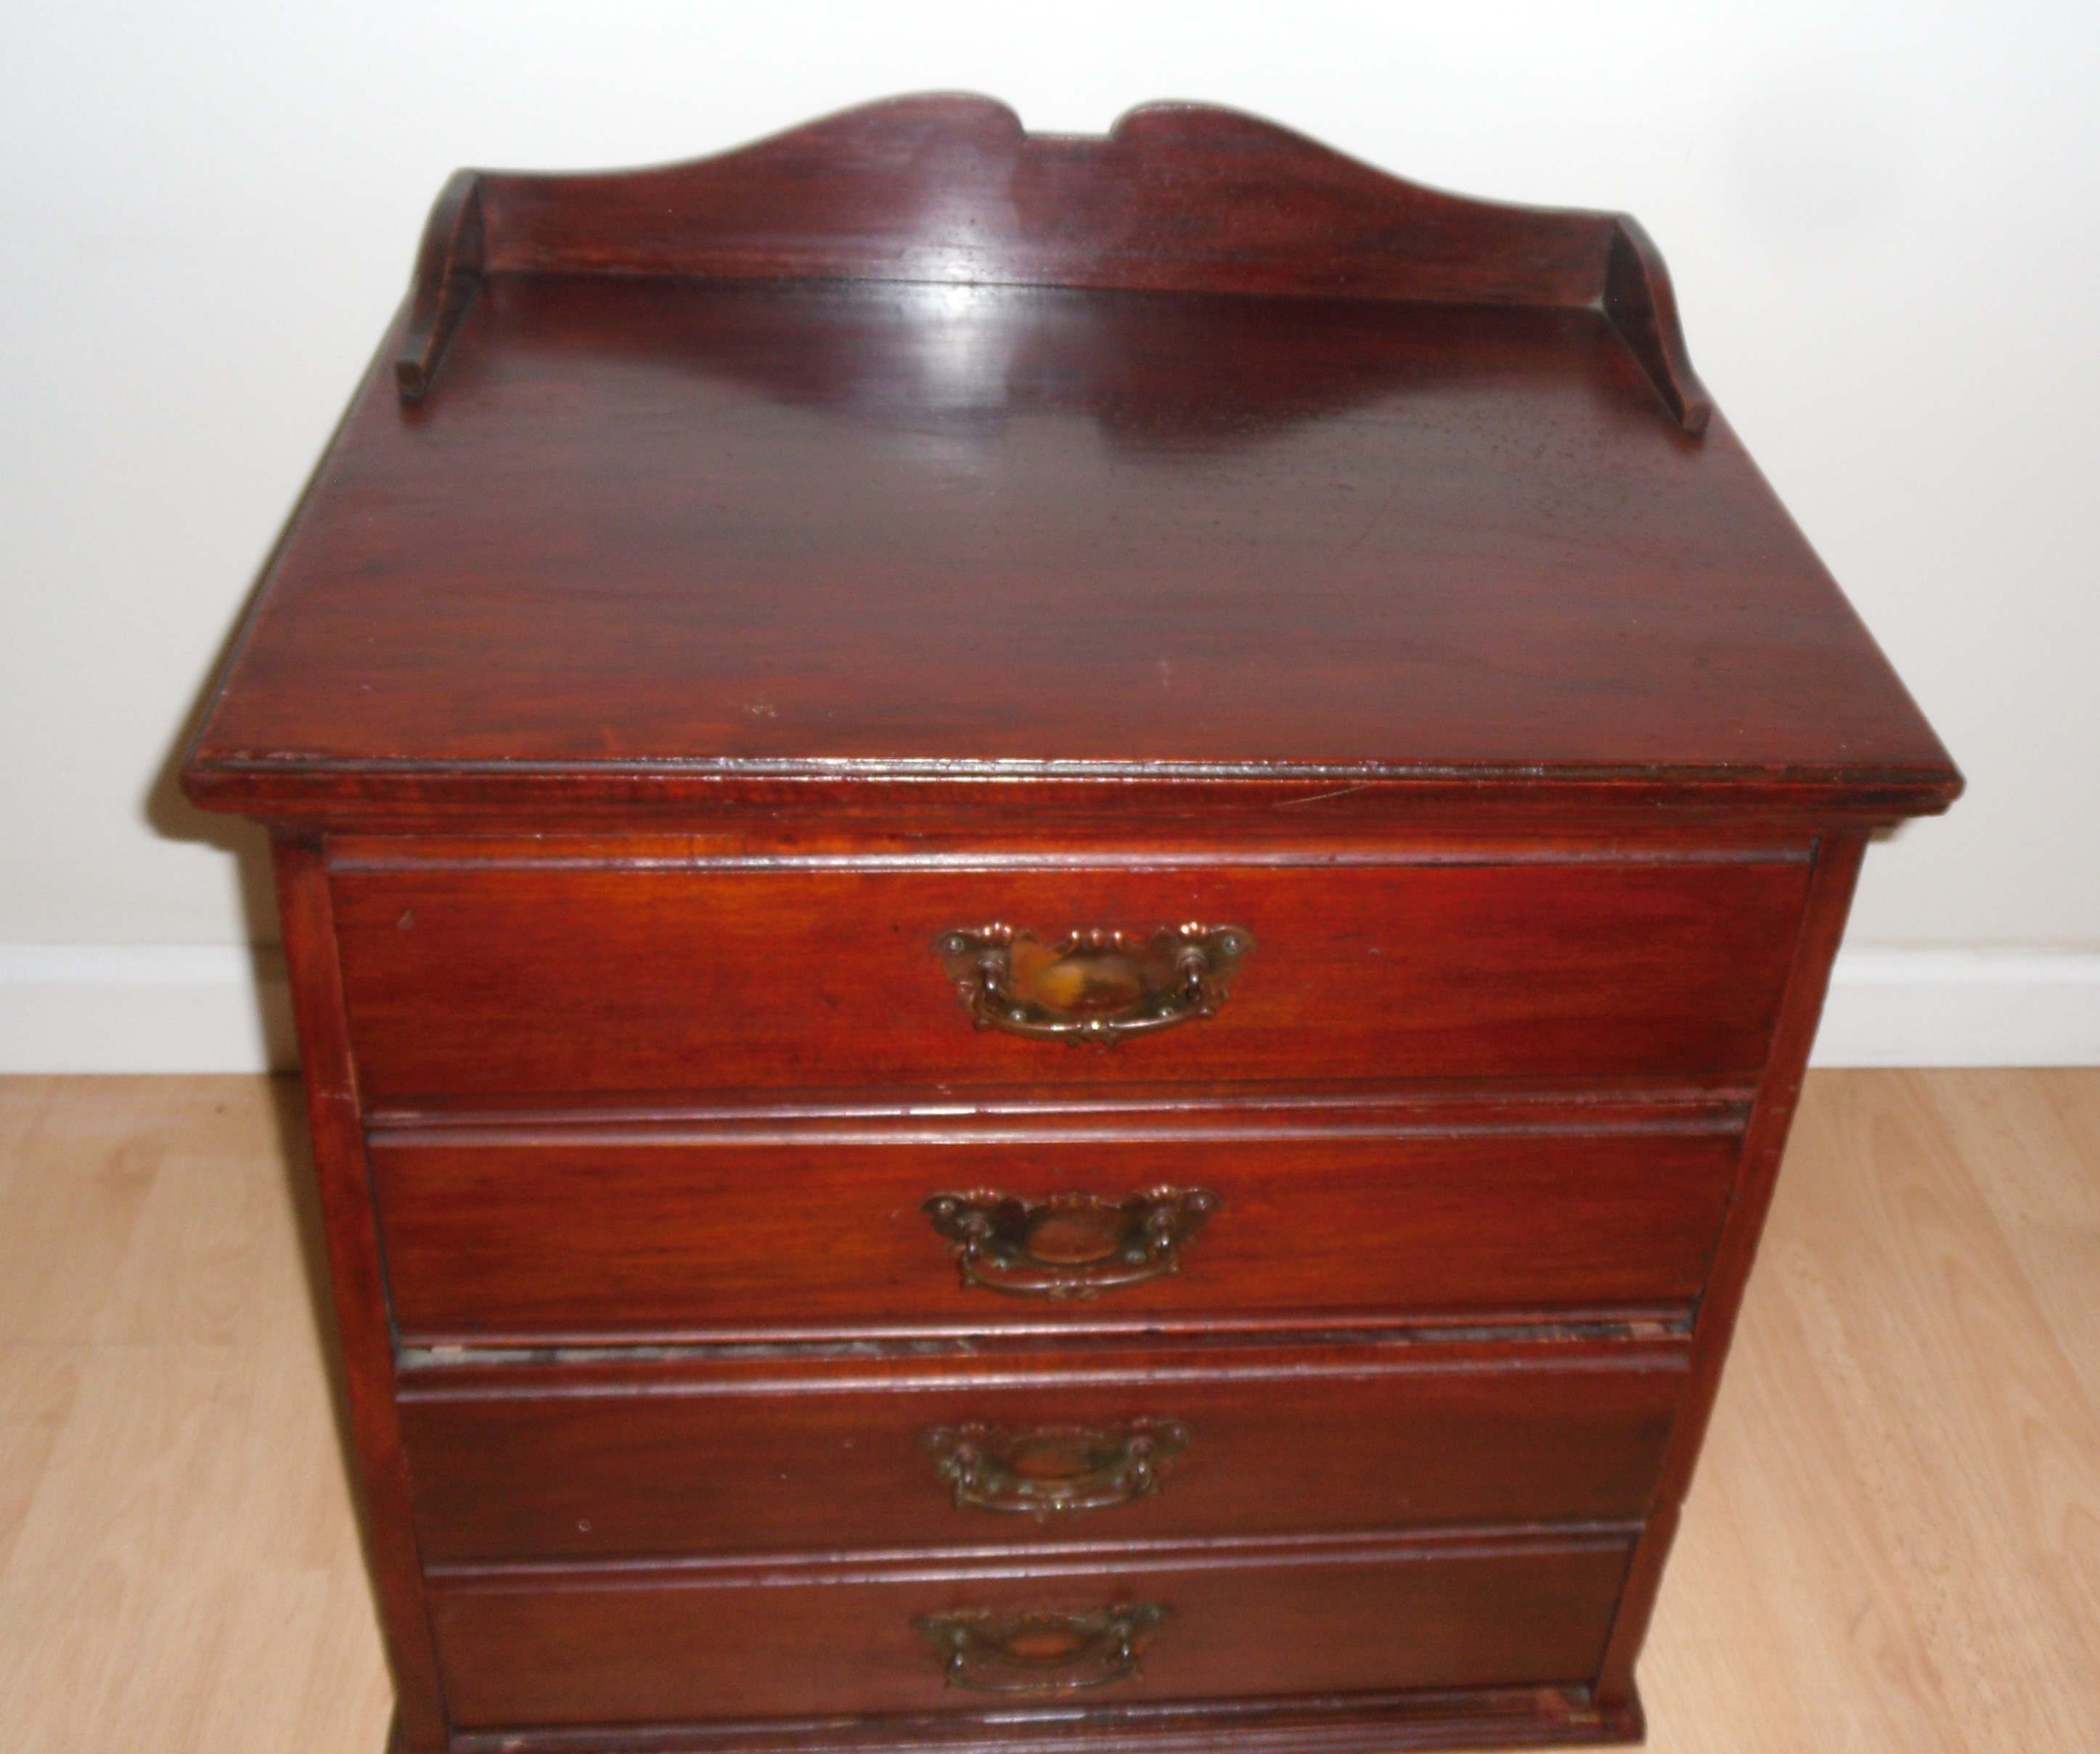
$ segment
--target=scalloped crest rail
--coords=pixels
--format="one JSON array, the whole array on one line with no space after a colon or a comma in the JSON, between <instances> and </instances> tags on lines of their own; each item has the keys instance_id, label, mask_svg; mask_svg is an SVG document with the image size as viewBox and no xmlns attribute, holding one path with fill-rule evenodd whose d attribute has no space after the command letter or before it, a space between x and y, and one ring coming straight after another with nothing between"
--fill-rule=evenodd
<instances>
[{"instance_id":1,"label":"scalloped crest rail","mask_svg":"<svg viewBox=\"0 0 2100 1754\"><path fill-rule=\"evenodd\" d=\"M1626 214L1508 205L1459 197L1388 175L1276 125L1214 106L1158 104L1129 112L1104 137L1028 134L1005 105L979 97L928 95L867 105L717 156L664 167L581 175L460 170L432 210L419 258L412 313L395 364L399 394L412 401L430 392L450 337L486 278L510 274L610 274L756 279L855 279L1602 309L1683 430L1703 432L1711 403L1688 362L1666 267L1643 230Z\"/></svg>"}]
</instances>

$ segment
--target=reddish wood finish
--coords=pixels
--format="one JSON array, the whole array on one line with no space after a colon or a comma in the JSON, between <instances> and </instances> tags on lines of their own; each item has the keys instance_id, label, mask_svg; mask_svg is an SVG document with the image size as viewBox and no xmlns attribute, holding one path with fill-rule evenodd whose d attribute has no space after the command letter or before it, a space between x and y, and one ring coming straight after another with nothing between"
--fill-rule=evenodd
<instances>
[{"instance_id":1,"label":"reddish wood finish","mask_svg":"<svg viewBox=\"0 0 2100 1754\"><path fill-rule=\"evenodd\" d=\"M1754 1111L1735 1197L1698 1315L1691 1385L1658 1483L1656 1509L1636 1550L1598 1686L1599 1698L1610 1706L1633 1699L1633 1669L1652 1610L1661 1575L1714 1399L1798 1097L1807 1061L1865 849L1863 835L1833 833L1820 844L1770 1072Z\"/></svg>"},{"instance_id":2,"label":"reddish wood finish","mask_svg":"<svg viewBox=\"0 0 2100 1754\"><path fill-rule=\"evenodd\" d=\"M1288 1754L1312 1743L1327 1754L1392 1754L1392 1750L1609 1743L1639 1740L1644 1722L1638 1699L1607 1711L1597 1707L1586 1685L1473 1689L1417 1689L1399 1692L1092 1707L1083 1711L1008 1710L992 1719L962 1714L892 1714L854 1718L770 1719L629 1729L620 1733L619 1745L648 1754L842 1754L867 1749L1026 1750L1029 1754L1087 1754L1136 1745L1158 1754ZM608 1739L591 1728L457 1732L452 1746L461 1754L602 1754Z\"/></svg>"},{"instance_id":3,"label":"reddish wood finish","mask_svg":"<svg viewBox=\"0 0 2100 1754\"><path fill-rule=\"evenodd\" d=\"M347 1406L356 1448L351 1473L359 1494L367 1551L379 1598L385 1647L398 1694L397 1736L404 1750L444 1748L448 1728L431 1644L395 1394L395 1364L355 1076L347 1047L328 882L318 848L280 837L273 848L280 912L307 1088L308 1124L327 1241L333 1305Z\"/></svg>"},{"instance_id":4,"label":"reddish wood finish","mask_svg":"<svg viewBox=\"0 0 2100 1754\"><path fill-rule=\"evenodd\" d=\"M1102 1553L1045 1551L1023 1561L783 1565L448 1576L433 1584L432 1603L448 1700L462 1727L488 1727L923 1711L976 1712L1041 1702L945 1688L941 1663L912 1627L922 1614L981 1607L1083 1611L1130 1600L1162 1603L1169 1617L1144 1653L1141 1675L1102 1690L1102 1701L1255 1698L1283 1693L1578 1681L1595 1672L1627 1557L1621 1540L1603 1536L1583 1540L1437 1544L1352 1542L1235 1543L1198 1549L1127 1547Z\"/></svg>"},{"instance_id":5,"label":"reddish wood finish","mask_svg":"<svg viewBox=\"0 0 2100 1754\"><path fill-rule=\"evenodd\" d=\"M193 798L272 822L374 1583L402 1701L395 1747L426 1751L1262 1754L1638 1736L1632 1671L1727 1351L1868 831L1950 803L1961 778L1692 373L1661 256L1623 216L1493 207L1408 185L1250 118L1184 105L1139 111L1099 141L1031 136L983 99L923 97L850 113L709 161L597 176L461 172L431 214L412 294L271 565L183 769ZM1215 1012L1097 1050L973 1028L934 940L1000 923L1039 935L1229 927L1254 940ZM1157 1492L1044 1520L961 1506L920 1443L930 1426L1101 1426L1167 1420ZM1077 1265L1088 1205L1003 1283L1100 1292L1053 1302L968 1285L921 1206L932 1193L1123 1197L1176 1186L1217 1197L1115 1208L1116 1259ZM1045 1699L951 1689L919 1615L1064 1614L1097 1676L1139 1641L1142 1674ZM1106 961L1028 971L1031 1028L1108 1004L1120 975ZM1152 952L1124 1019L1211 1003L1177 959L1202 933ZM954 1647L996 1668L1011 1626Z\"/></svg>"},{"instance_id":6,"label":"reddish wood finish","mask_svg":"<svg viewBox=\"0 0 2100 1754\"><path fill-rule=\"evenodd\" d=\"M1132 776L1559 783L1602 800L1665 778L1746 796L1874 792L1901 812L1944 806L1959 782L1944 752L1723 421L1696 439L1659 417L1656 386L1693 425L1700 409L1659 259L1635 228L1610 217L1492 208L1414 188L1247 119L1189 108L1140 112L1110 141L1022 140L1008 112L972 99L919 100L849 117L717 161L609 178L456 179L439 205L404 343L417 382L450 320L443 393L407 409L376 372L323 467L198 742L188 782L221 808L324 805L333 815L425 799L508 800L513 808L723 800L847 777L905 793L948 779L1051 773L1094 782Z\"/></svg>"},{"instance_id":7,"label":"reddish wood finish","mask_svg":"<svg viewBox=\"0 0 2100 1754\"><path fill-rule=\"evenodd\" d=\"M1227 1130L1050 1135L1010 1130L977 1141L961 1122L941 1143L874 1143L846 1126L744 1144L735 1133L607 1131L578 1142L554 1130L506 1145L450 1143L454 1133L386 1136L373 1153L395 1320L410 1339L703 1338L1361 1322L1454 1312L1647 1311L1686 1315L1698 1294L1732 1187L1740 1136L1727 1121L1660 1115L1641 1129L1569 1134L1486 1130L1449 1135L1235 1137ZM921 1205L933 1194L986 1188L1027 1197L1077 1190L1114 1200L1164 1183L1216 1192L1222 1206L1184 1247L1181 1271L1083 1301L1048 1302L966 1286Z\"/></svg>"},{"instance_id":8,"label":"reddish wood finish","mask_svg":"<svg viewBox=\"0 0 2100 1754\"><path fill-rule=\"evenodd\" d=\"M1160 306L1135 295L983 291L959 294L526 280L479 300L456 342L446 391L419 416L368 386L273 571L267 607L203 731L193 783L223 806L249 804L273 778L374 801L449 787L466 762L482 794L545 803L594 796L719 798L782 777L862 778L905 791L954 773L1059 772L1069 762L1234 778L1566 778L1604 796L1660 769L1754 792L1777 779L1886 788L1929 808L1952 784L1945 756L1723 423L1696 445L1661 426L1619 345L1596 316L1230 301ZM1514 458L1554 456L1553 492Z\"/></svg>"},{"instance_id":9,"label":"reddish wood finish","mask_svg":"<svg viewBox=\"0 0 2100 1754\"><path fill-rule=\"evenodd\" d=\"M1629 1075L1755 1079L1764 1058L1808 873L1806 862L1569 863L1041 872L601 870L536 866L337 874L334 882L351 1032L362 1086L373 1100L428 1095L783 1088L1060 1086L1311 1078L1352 1081ZM1000 921L1054 936L1093 925L1142 932L1185 921L1245 928L1256 945L1216 1016L1102 1051L977 1030L933 950L942 933Z\"/></svg>"},{"instance_id":10,"label":"reddish wood finish","mask_svg":"<svg viewBox=\"0 0 2100 1754\"><path fill-rule=\"evenodd\" d=\"M418 262L412 320L395 363L404 398L426 394L446 343L482 283L496 275L578 273L1118 289L1600 309L1638 359L1671 414L1688 433L1702 432L1712 410L1687 355L1665 267L1649 237L1630 216L1511 206L1450 196L1373 170L1260 119L1200 104L1153 104L1126 114L1105 138L1026 134L1012 111L986 99L934 95L867 106L717 158L645 170L566 176L460 171L435 205Z\"/></svg>"},{"instance_id":11,"label":"reddish wood finish","mask_svg":"<svg viewBox=\"0 0 2100 1754\"><path fill-rule=\"evenodd\" d=\"M435 1564L510 1559L622 1560L671 1554L1030 1545L1041 1540L1192 1539L1225 1529L1248 1534L1328 1533L1467 1523L1636 1522L1646 1511L1685 1372L1682 1344L1400 1345L1099 1353L937 1361L629 1364L532 1370L445 1368L410 1373L400 1405L424 1555ZM1035 1517L959 1505L922 1440L929 1430L977 1423L1015 1430L1105 1426L1136 1418L1173 1418L1189 1427L1188 1448L1163 1463L1158 1490L1122 1505Z\"/></svg>"}]
</instances>

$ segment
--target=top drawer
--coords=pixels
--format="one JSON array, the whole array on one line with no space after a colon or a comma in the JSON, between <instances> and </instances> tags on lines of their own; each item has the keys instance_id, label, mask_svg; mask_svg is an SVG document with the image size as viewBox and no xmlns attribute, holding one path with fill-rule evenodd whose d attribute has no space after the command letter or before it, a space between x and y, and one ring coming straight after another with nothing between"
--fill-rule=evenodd
<instances>
[{"instance_id":1,"label":"top drawer","mask_svg":"<svg viewBox=\"0 0 2100 1754\"><path fill-rule=\"evenodd\" d=\"M931 866L867 869L457 863L338 869L333 881L352 1047L368 1100L664 1092L914 1091L1601 1077L1755 1078L1765 1059L1807 889L1806 859L1761 858L1357 864L1252 862L1137 869ZM981 979L953 937L998 925L1035 936L1013 954L1012 992L1034 1035L978 1027L968 998ZM1206 928L1213 972L1199 994L1155 932ZM1135 1009L1154 1025L1110 1047L1065 1045L1059 1032ZM1250 941L1212 1016L1171 1023L1176 1008L1215 998L1217 967ZM1123 934L1126 945L1058 957L1052 947L1086 931Z\"/></svg>"}]
</instances>

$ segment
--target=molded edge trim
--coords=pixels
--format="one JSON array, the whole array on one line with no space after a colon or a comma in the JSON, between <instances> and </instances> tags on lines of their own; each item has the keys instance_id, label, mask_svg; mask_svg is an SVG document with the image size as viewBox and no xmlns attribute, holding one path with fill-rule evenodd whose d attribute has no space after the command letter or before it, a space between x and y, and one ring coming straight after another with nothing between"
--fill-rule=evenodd
<instances>
[{"instance_id":1,"label":"molded edge trim","mask_svg":"<svg viewBox=\"0 0 2100 1754\"><path fill-rule=\"evenodd\" d=\"M1360 809L1376 794L1403 808L1436 801L1489 806L1770 806L1782 811L1851 814L1878 822L1943 812L1961 794L1965 781L1952 765L1846 769L1682 765L1591 765L983 760L666 758L596 761L344 760L291 753L194 755L181 775L183 793L201 809L350 825L396 810L441 805L452 813L617 811L779 808L787 799L835 809L849 795L895 813L966 798L973 813L995 809L1003 793L1030 815L1042 809L1048 785L1094 809L1106 804L1143 816L1165 788L1201 788L1208 804L1233 808L1301 806L1348 796Z\"/></svg>"},{"instance_id":2,"label":"molded edge trim","mask_svg":"<svg viewBox=\"0 0 2100 1754\"><path fill-rule=\"evenodd\" d=\"M1185 1704L1102 1706L1079 1712L1049 1708L1008 1709L991 1717L955 1713L927 1716L465 1731L454 1736L453 1754L1126 1754L1132 1748L1169 1754L1389 1754L1396 1750L1623 1743L1641 1739L1646 1726L1637 1694L1614 1710L1599 1708L1584 1686L1560 1686L1239 1699L1196 1706Z\"/></svg>"}]
</instances>

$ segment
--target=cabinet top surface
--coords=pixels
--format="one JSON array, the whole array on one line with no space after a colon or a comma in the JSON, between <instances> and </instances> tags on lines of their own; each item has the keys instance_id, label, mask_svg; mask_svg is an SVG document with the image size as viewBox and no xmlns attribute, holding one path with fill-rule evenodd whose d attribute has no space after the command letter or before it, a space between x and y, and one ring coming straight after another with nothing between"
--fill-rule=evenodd
<instances>
[{"instance_id":1,"label":"cabinet top surface","mask_svg":"<svg viewBox=\"0 0 2100 1754\"><path fill-rule=\"evenodd\" d=\"M258 782L412 786L429 772L527 773L584 788L609 772L1086 769L1647 777L1894 787L1917 809L1943 803L1959 782L1943 749L1724 421L1692 434L1599 302L1540 303L1176 287L1025 284L802 273L583 271L561 260L499 272L493 241L426 394L401 397L388 368L412 310L356 398L271 567L192 752L188 780L205 801L249 808Z\"/></svg>"}]
</instances>

